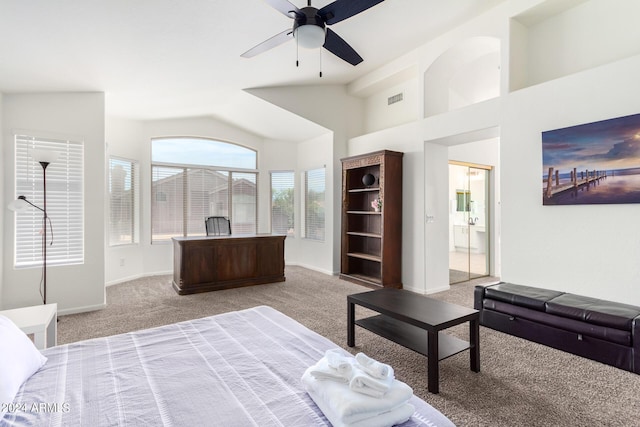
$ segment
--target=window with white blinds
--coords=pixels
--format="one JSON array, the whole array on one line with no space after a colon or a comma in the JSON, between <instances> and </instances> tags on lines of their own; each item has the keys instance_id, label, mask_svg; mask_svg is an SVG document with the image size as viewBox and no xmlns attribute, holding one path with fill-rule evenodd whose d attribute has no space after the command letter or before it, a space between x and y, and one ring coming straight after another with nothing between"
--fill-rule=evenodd
<instances>
[{"instance_id":1,"label":"window with white blinds","mask_svg":"<svg viewBox=\"0 0 640 427\"><path fill-rule=\"evenodd\" d=\"M114 157L109 158L109 181L110 211L109 244L113 246L138 243L139 239L139 166L136 161Z\"/></svg>"},{"instance_id":2,"label":"window with white blinds","mask_svg":"<svg viewBox=\"0 0 640 427\"><path fill-rule=\"evenodd\" d=\"M152 166L152 185L151 200L152 222L152 242L164 241L174 237L179 237L185 235L183 232L184 218L183 211L183 190L186 185L185 177L186 175L186 168L181 168L158 166Z\"/></svg>"},{"instance_id":3,"label":"window with white blinds","mask_svg":"<svg viewBox=\"0 0 640 427\"><path fill-rule=\"evenodd\" d=\"M325 168L320 168L303 172L304 206L304 212L305 218L303 230L303 236L308 239L321 241L325 240Z\"/></svg>"},{"instance_id":4,"label":"window with white blinds","mask_svg":"<svg viewBox=\"0 0 640 427\"><path fill-rule=\"evenodd\" d=\"M232 212L232 231L237 234L249 234L257 232L257 173L252 173L231 172L232 186L231 194Z\"/></svg>"},{"instance_id":5,"label":"window with white blinds","mask_svg":"<svg viewBox=\"0 0 640 427\"><path fill-rule=\"evenodd\" d=\"M294 236L294 228L295 224L294 219L294 171L280 171L278 172L271 172L271 227L272 233L283 234L292 237Z\"/></svg>"},{"instance_id":6,"label":"window with white blinds","mask_svg":"<svg viewBox=\"0 0 640 427\"><path fill-rule=\"evenodd\" d=\"M56 139L39 138L26 135L15 135L15 171L16 195L24 195L27 200L44 210L44 183L42 166L34 160L35 150L46 150L56 152L58 157L46 167L46 209L50 222L47 226L47 265L58 265L78 264L84 262L83 179L84 148L82 142ZM42 234L44 225L43 212L35 207L15 212L15 267L42 266Z\"/></svg>"},{"instance_id":7,"label":"window with white blinds","mask_svg":"<svg viewBox=\"0 0 640 427\"><path fill-rule=\"evenodd\" d=\"M173 237L206 235L205 218L209 216L225 216L231 220L232 234L256 233L258 220L257 213L257 190L258 172L235 169L239 167L256 168L256 152L235 144L201 138L179 137L152 139L152 187L151 192L152 242L166 241Z\"/></svg>"}]
</instances>

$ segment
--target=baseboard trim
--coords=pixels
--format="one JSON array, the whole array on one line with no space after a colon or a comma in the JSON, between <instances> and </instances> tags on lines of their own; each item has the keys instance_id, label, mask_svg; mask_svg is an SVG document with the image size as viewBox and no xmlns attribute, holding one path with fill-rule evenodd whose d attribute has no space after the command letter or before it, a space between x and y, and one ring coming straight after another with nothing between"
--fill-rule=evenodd
<instances>
[{"instance_id":1,"label":"baseboard trim","mask_svg":"<svg viewBox=\"0 0 640 427\"><path fill-rule=\"evenodd\" d=\"M334 276L338 274L337 272L333 272L326 270L317 268L317 267L309 265L302 263L286 263L286 265L293 266L298 266L303 268L321 273L328 275Z\"/></svg>"},{"instance_id":2,"label":"baseboard trim","mask_svg":"<svg viewBox=\"0 0 640 427\"><path fill-rule=\"evenodd\" d=\"M142 274L138 274L130 276L123 278L121 278L111 281L105 283L105 287L108 287L114 285L141 278L146 277L158 276L172 274L174 273L171 269L170 271L146 273Z\"/></svg>"},{"instance_id":3,"label":"baseboard trim","mask_svg":"<svg viewBox=\"0 0 640 427\"><path fill-rule=\"evenodd\" d=\"M115 285L133 280L140 279L139 278L174 274L172 269L168 271L164 271L148 273L134 275L125 277L110 281L105 283L105 287L107 287ZM331 276L335 276L339 274L339 272L334 272L323 269L320 269L314 266L309 265L301 263L286 263L287 266L297 266Z\"/></svg>"},{"instance_id":4,"label":"baseboard trim","mask_svg":"<svg viewBox=\"0 0 640 427\"><path fill-rule=\"evenodd\" d=\"M105 287L111 286L140 278L173 274L172 270L164 271L140 274L130 276L118 279L105 283ZM451 290L449 285L429 290L425 292L423 289L411 287L403 283L403 289L417 293L426 295ZM339 272L334 272L318 268L314 266L302 263L286 263L287 266L297 266L327 275L334 276L339 275ZM499 279L495 282L498 283ZM70 312L65 314L71 314Z\"/></svg>"},{"instance_id":5,"label":"baseboard trim","mask_svg":"<svg viewBox=\"0 0 640 427\"><path fill-rule=\"evenodd\" d=\"M403 284L403 289L409 291L424 295L427 295L436 293L450 290L450 286L449 285L433 289L430 289L426 291L424 290L425 289L412 287L405 284Z\"/></svg>"},{"instance_id":6,"label":"baseboard trim","mask_svg":"<svg viewBox=\"0 0 640 427\"><path fill-rule=\"evenodd\" d=\"M433 289L430 289L425 292L425 294L432 294L436 293L450 290L450 285L447 285L445 286Z\"/></svg>"},{"instance_id":7,"label":"baseboard trim","mask_svg":"<svg viewBox=\"0 0 640 427\"><path fill-rule=\"evenodd\" d=\"M67 315L80 313L99 310L106 308L106 303L102 303L102 304L93 305L89 306L77 307L68 309L58 310L58 316L63 315Z\"/></svg>"}]
</instances>

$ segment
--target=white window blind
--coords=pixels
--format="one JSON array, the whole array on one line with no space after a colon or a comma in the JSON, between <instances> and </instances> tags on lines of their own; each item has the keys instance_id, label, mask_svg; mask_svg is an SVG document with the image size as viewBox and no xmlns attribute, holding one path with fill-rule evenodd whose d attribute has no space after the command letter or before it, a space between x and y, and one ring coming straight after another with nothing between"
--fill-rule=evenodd
<instances>
[{"instance_id":1,"label":"white window blind","mask_svg":"<svg viewBox=\"0 0 640 427\"><path fill-rule=\"evenodd\" d=\"M209 179L207 171L200 169L196 170L188 169L187 176L187 196L184 201L186 203L184 214L187 219L186 224L186 235L205 235L206 231L204 227L204 219L208 214L209 201L208 200L208 183Z\"/></svg>"},{"instance_id":2,"label":"white window blind","mask_svg":"<svg viewBox=\"0 0 640 427\"><path fill-rule=\"evenodd\" d=\"M32 151L38 149L54 151L58 153L57 159L49 164L46 170L46 210L51 223L47 225L47 265L63 265L83 263L84 259L83 152L83 143L74 141L41 138L25 135L15 135L16 156L15 161L16 195L23 195L36 206L44 209L44 192L43 167L32 158ZM15 267L24 267L41 266L42 254L43 212L33 207L15 213Z\"/></svg>"},{"instance_id":3,"label":"white window blind","mask_svg":"<svg viewBox=\"0 0 640 427\"><path fill-rule=\"evenodd\" d=\"M231 219L232 234L256 233L257 229L257 172L237 168L255 169L257 156L255 151L235 144L203 138L182 137L152 139L152 242L168 241L171 237L206 235L205 218L209 216L224 216Z\"/></svg>"},{"instance_id":4,"label":"white window blind","mask_svg":"<svg viewBox=\"0 0 640 427\"><path fill-rule=\"evenodd\" d=\"M230 173L225 171L210 171L212 181L209 187L208 197L209 203L209 216L223 216L229 218L231 217L230 210L230 204L229 177Z\"/></svg>"},{"instance_id":5,"label":"white window blind","mask_svg":"<svg viewBox=\"0 0 640 427\"><path fill-rule=\"evenodd\" d=\"M232 233L239 234L255 233L257 229L257 173L246 173L232 172L232 190L231 194L232 208Z\"/></svg>"},{"instance_id":6,"label":"white window blind","mask_svg":"<svg viewBox=\"0 0 640 427\"><path fill-rule=\"evenodd\" d=\"M151 202L152 210L152 242L167 240L173 237L183 236L184 215L183 214L183 201L184 187L186 187L186 169L169 167L152 166L152 189L151 194L152 198Z\"/></svg>"},{"instance_id":7,"label":"white window blind","mask_svg":"<svg viewBox=\"0 0 640 427\"><path fill-rule=\"evenodd\" d=\"M304 233L304 237L308 239L315 240L324 241L325 235L325 168L310 170L303 172L304 190L304 212L305 216Z\"/></svg>"},{"instance_id":8,"label":"white window blind","mask_svg":"<svg viewBox=\"0 0 640 427\"><path fill-rule=\"evenodd\" d=\"M166 241L172 237L205 235L205 218L209 216L225 216L231 218L232 234L256 233L257 229L257 173L241 172L227 172L201 168L180 168L152 165L152 242Z\"/></svg>"},{"instance_id":9,"label":"white window blind","mask_svg":"<svg viewBox=\"0 0 640 427\"><path fill-rule=\"evenodd\" d=\"M280 172L271 172L271 229L273 233L284 234L293 237L294 233L294 172L290 171L282 171Z\"/></svg>"},{"instance_id":10,"label":"white window blind","mask_svg":"<svg viewBox=\"0 0 640 427\"><path fill-rule=\"evenodd\" d=\"M110 205L110 217L109 240L110 245L119 245L137 243L139 240L139 202L139 166L137 162L130 160L111 157L109 160L109 183Z\"/></svg>"}]
</instances>

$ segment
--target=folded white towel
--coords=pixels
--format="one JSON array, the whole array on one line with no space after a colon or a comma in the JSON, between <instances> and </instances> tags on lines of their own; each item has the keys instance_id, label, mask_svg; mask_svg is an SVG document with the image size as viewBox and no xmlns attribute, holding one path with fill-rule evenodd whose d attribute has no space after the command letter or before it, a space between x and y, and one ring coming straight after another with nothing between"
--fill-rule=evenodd
<instances>
[{"instance_id":1,"label":"folded white towel","mask_svg":"<svg viewBox=\"0 0 640 427\"><path fill-rule=\"evenodd\" d=\"M363 353L359 353L354 357L362 369L363 370L370 375L375 378L386 379L390 377L393 378L393 370L391 366L383 363L379 362Z\"/></svg>"},{"instance_id":2,"label":"folded white towel","mask_svg":"<svg viewBox=\"0 0 640 427\"><path fill-rule=\"evenodd\" d=\"M408 385L394 379L388 391L382 398L377 398L351 390L347 384L335 381L320 381L311 374L317 364L308 368L302 376L302 384L307 392L313 392L315 396L314 401L322 401L325 415L330 413L332 418L340 423L347 425L391 411L405 404L413 394L413 390Z\"/></svg>"},{"instance_id":3,"label":"folded white towel","mask_svg":"<svg viewBox=\"0 0 640 427\"><path fill-rule=\"evenodd\" d=\"M349 385L350 389L354 391L378 398L383 397L389 390L394 380L393 374L383 379L375 378L359 368L360 365L356 364Z\"/></svg>"},{"instance_id":4,"label":"folded white towel","mask_svg":"<svg viewBox=\"0 0 640 427\"><path fill-rule=\"evenodd\" d=\"M308 393L332 425L334 427L389 427L403 423L411 418L415 410L414 406L408 403L405 403L389 411L385 412L357 421L350 423L343 422L321 398L314 392L309 389Z\"/></svg>"},{"instance_id":5,"label":"folded white towel","mask_svg":"<svg viewBox=\"0 0 640 427\"><path fill-rule=\"evenodd\" d=\"M354 358L350 355L346 356L342 349L330 349L325 352L325 357L330 367L335 369L342 374L345 373L350 373L354 362Z\"/></svg>"},{"instance_id":6,"label":"folded white towel","mask_svg":"<svg viewBox=\"0 0 640 427\"><path fill-rule=\"evenodd\" d=\"M347 384L350 382L353 373L351 364L345 366L340 370L331 367L326 357L322 357L317 363L308 369L311 376L320 381L329 380Z\"/></svg>"}]
</instances>

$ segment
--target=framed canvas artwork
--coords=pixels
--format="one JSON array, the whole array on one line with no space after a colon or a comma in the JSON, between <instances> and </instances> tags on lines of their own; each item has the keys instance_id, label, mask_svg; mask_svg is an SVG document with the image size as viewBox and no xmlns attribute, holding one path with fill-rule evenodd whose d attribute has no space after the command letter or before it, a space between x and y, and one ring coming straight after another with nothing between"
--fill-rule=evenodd
<instances>
[{"instance_id":1,"label":"framed canvas artwork","mask_svg":"<svg viewBox=\"0 0 640 427\"><path fill-rule=\"evenodd\" d=\"M640 203L640 114L616 118L554 130L542 132L542 150L543 160L542 183L543 205L619 204L630 203Z\"/></svg>"}]
</instances>

